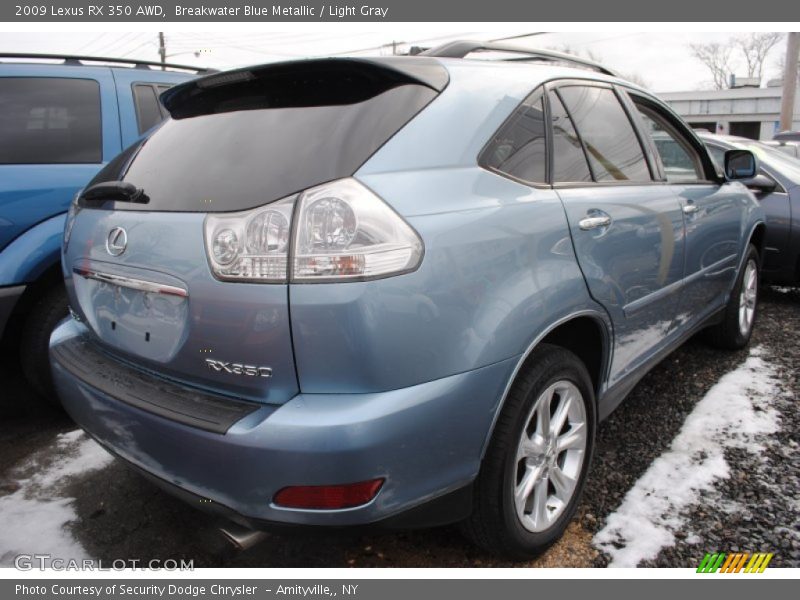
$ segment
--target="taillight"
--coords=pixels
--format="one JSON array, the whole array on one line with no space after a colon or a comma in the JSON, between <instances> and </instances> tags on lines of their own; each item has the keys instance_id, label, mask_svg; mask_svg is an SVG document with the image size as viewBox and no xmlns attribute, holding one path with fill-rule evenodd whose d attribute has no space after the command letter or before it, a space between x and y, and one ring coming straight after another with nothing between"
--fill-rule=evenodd
<instances>
[{"instance_id":1,"label":"taillight","mask_svg":"<svg viewBox=\"0 0 800 600\"><path fill-rule=\"evenodd\" d=\"M292 486L281 489L275 496L273 500L276 505L290 508L320 510L328 509L329 510L349 508L366 504L376 496L383 484L383 478L361 482L341 485L317 486Z\"/></svg>"},{"instance_id":2,"label":"taillight","mask_svg":"<svg viewBox=\"0 0 800 600\"><path fill-rule=\"evenodd\" d=\"M287 274L291 219L295 200L295 196L256 209L235 213L208 214L205 221L205 242L212 269L217 278L232 281L269 282L286 282Z\"/></svg>"},{"instance_id":3,"label":"taillight","mask_svg":"<svg viewBox=\"0 0 800 600\"><path fill-rule=\"evenodd\" d=\"M310 282L360 280L390 276L414 270L420 263L423 253L422 241L411 227L375 194L353 179L343 179L318 186L291 197L260 208L238 213L208 215L205 224L206 248L214 274L221 279L233 281L284 282L289 278L293 281Z\"/></svg>"}]
</instances>

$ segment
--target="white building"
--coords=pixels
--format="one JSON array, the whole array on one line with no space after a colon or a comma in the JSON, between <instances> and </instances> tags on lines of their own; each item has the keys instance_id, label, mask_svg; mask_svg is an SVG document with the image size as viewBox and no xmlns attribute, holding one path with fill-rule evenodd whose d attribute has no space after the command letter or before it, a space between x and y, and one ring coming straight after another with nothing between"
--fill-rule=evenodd
<instances>
[{"instance_id":1,"label":"white building","mask_svg":"<svg viewBox=\"0 0 800 600\"><path fill-rule=\"evenodd\" d=\"M660 93L659 97L665 101L693 127L702 128L721 134L737 135L754 139L770 140L779 129L782 86L761 88L755 87L741 87L723 90ZM800 90L796 97L792 130L800 130Z\"/></svg>"}]
</instances>

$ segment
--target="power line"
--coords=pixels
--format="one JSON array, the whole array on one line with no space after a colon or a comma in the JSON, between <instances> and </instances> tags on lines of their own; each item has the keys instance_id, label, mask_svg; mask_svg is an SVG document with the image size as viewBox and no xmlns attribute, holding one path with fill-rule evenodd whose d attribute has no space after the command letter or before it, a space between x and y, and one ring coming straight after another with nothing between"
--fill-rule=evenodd
<instances>
[{"instance_id":1,"label":"power line","mask_svg":"<svg viewBox=\"0 0 800 600\"><path fill-rule=\"evenodd\" d=\"M124 51L126 47L129 47L139 39L141 39L142 34L138 33L130 33L122 36L110 44L105 45L102 49L98 49L94 51L94 54L101 55L112 55Z\"/></svg>"},{"instance_id":2,"label":"power line","mask_svg":"<svg viewBox=\"0 0 800 600\"><path fill-rule=\"evenodd\" d=\"M87 43L86 43L76 50L76 54L82 54L90 47L94 44L98 43L111 33L106 32L96 36Z\"/></svg>"},{"instance_id":3,"label":"power line","mask_svg":"<svg viewBox=\"0 0 800 600\"><path fill-rule=\"evenodd\" d=\"M120 55L119 58L125 58L130 57L138 51L143 48L151 45L155 43L152 41L145 41L138 46Z\"/></svg>"}]
</instances>

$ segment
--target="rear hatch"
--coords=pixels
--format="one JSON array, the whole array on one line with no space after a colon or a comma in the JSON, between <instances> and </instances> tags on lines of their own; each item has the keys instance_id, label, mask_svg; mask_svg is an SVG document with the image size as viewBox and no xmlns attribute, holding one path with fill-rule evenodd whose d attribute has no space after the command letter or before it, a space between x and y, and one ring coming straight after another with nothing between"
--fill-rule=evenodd
<instances>
[{"instance_id":1,"label":"rear hatch","mask_svg":"<svg viewBox=\"0 0 800 600\"><path fill-rule=\"evenodd\" d=\"M89 326L100 344L124 360L168 378L250 400L274 404L284 403L298 392L290 329L288 287L284 276L270 282L224 281L211 271L205 235L205 220L286 200L309 187L352 175L376 150L438 94L448 80L444 69L428 58L393 61L321 60L271 65L217 74L174 87L161 97L173 117L140 144L127 150L99 173L72 209L65 240L63 261L73 311Z\"/></svg>"}]
</instances>

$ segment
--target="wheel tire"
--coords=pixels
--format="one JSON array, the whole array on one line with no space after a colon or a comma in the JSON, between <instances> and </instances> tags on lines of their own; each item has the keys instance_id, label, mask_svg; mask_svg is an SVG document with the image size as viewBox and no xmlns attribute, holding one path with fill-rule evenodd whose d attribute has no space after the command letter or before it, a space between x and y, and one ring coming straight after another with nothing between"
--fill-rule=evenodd
<instances>
[{"instance_id":1,"label":"wheel tire","mask_svg":"<svg viewBox=\"0 0 800 600\"><path fill-rule=\"evenodd\" d=\"M577 508L591 460L595 437L595 401L591 379L584 364L572 353L559 347L543 344L532 353L512 386L502 409L476 481L472 515L462 524L462 529L469 539L490 553L516 560L530 559L545 550L561 537ZM530 517L524 516L530 502L535 508L538 483L533 486L520 518L514 497L516 490L521 489L530 469L553 468L549 461L566 461L558 469L567 468L566 462L575 456L570 449L559 454L547 442L547 456L518 458L524 433L529 441L538 438L540 423L531 428L539 415L537 411L538 401L554 385L562 385L568 383L579 393L585 424L585 443L571 495L551 522L544 518L543 529L535 531L530 527L534 516L532 507ZM555 401L557 407L566 396L575 396L574 390L563 393L558 392L547 401L548 412ZM549 507L551 489L555 490L554 484L544 482L545 507ZM564 433L568 423L571 431L575 426L569 413L567 422L559 431ZM578 406L574 397L571 405ZM544 442L536 442L542 449ZM529 525L523 525L523 517Z\"/></svg>"},{"instance_id":2,"label":"wheel tire","mask_svg":"<svg viewBox=\"0 0 800 600\"><path fill-rule=\"evenodd\" d=\"M737 350L744 348L750 341L757 313L760 276L759 265L759 256L756 247L750 244L747 250L747 255L737 279L732 293L724 312L722 321L707 330L707 339L712 345L722 349ZM742 310L751 311L745 327Z\"/></svg>"},{"instance_id":3,"label":"wheel tire","mask_svg":"<svg viewBox=\"0 0 800 600\"><path fill-rule=\"evenodd\" d=\"M41 398L50 404L56 406L60 404L54 389L50 367L49 352L49 345L50 335L60 321L68 315L68 302L64 285L59 285L47 291L35 304L27 315L23 326L20 344L20 359L23 373L28 382Z\"/></svg>"}]
</instances>

